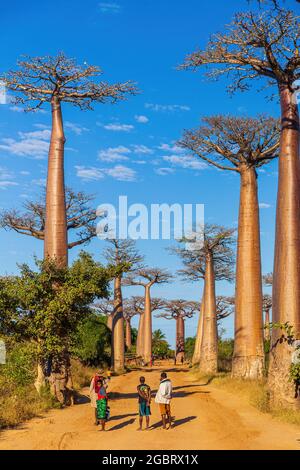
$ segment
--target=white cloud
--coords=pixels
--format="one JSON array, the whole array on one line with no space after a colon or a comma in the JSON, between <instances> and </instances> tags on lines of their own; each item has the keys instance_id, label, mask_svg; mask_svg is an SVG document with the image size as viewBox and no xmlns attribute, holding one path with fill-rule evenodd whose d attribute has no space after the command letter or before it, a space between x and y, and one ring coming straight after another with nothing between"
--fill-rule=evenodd
<instances>
[{"instance_id":1,"label":"white cloud","mask_svg":"<svg viewBox=\"0 0 300 470\"><path fill-rule=\"evenodd\" d=\"M267 203L260 203L259 206L260 209L266 209L271 208L271 205Z\"/></svg>"},{"instance_id":2,"label":"white cloud","mask_svg":"<svg viewBox=\"0 0 300 470\"><path fill-rule=\"evenodd\" d=\"M14 105L15 106L10 106L9 108L11 111L20 113L24 112L24 109L21 107Z\"/></svg>"},{"instance_id":3,"label":"white cloud","mask_svg":"<svg viewBox=\"0 0 300 470\"><path fill-rule=\"evenodd\" d=\"M2 138L0 142L0 150L8 152L14 155L31 157L35 159L43 159L47 155L49 148L50 130L45 129L37 131L29 132L18 132L19 140L11 138Z\"/></svg>"},{"instance_id":4,"label":"white cloud","mask_svg":"<svg viewBox=\"0 0 300 470\"><path fill-rule=\"evenodd\" d=\"M114 13L119 13L121 9L120 5L116 3L102 2L98 4L99 5L101 12L105 13L109 12Z\"/></svg>"},{"instance_id":5,"label":"white cloud","mask_svg":"<svg viewBox=\"0 0 300 470\"><path fill-rule=\"evenodd\" d=\"M164 156L163 159L164 160L172 164L172 165L181 167L187 169L198 170L202 170L207 168L207 164L191 156L185 155L180 156L176 155L172 155L168 156Z\"/></svg>"},{"instance_id":6,"label":"white cloud","mask_svg":"<svg viewBox=\"0 0 300 470\"><path fill-rule=\"evenodd\" d=\"M128 167L121 165L117 165L114 167L109 169L103 170L107 173L106 174L112 177L117 180L122 181L126 181L131 182L136 181L136 171Z\"/></svg>"},{"instance_id":7,"label":"white cloud","mask_svg":"<svg viewBox=\"0 0 300 470\"><path fill-rule=\"evenodd\" d=\"M0 181L0 189L8 189L8 187L14 186L18 186L18 183L16 182L11 181L7 181L3 180L5 181Z\"/></svg>"},{"instance_id":8,"label":"white cloud","mask_svg":"<svg viewBox=\"0 0 300 470\"><path fill-rule=\"evenodd\" d=\"M30 172L28 171L20 171L20 174L25 176L30 175Z\"/></svg>"},{"instance_id":9,"label":"white cloud","mask_svg":"<svg viewBox=\"0 0 300 470\"><path fill-rule=\"evenodd\" d=\"M0 189L6 189L9 187L18 185L18 183L14 181L12 181L15 177L14 173L10 171L3 167L0 167Z\"/></svg>"},{"instance_id":10,"label":"white cloud","mask_svg":"<svg viewBox=\"0 0 300 470\"><path fill-rule=\"evenodd\" d=\"M93 167L75 166L77 176L84 180L85 181L94 181L99 180L104 178L104 175L101 169Z\"/></svg>"},{"instance_id":11,"label":"white cloud","mask_svg":"<svg viewBox=\"0 0 300 470\"><path fill-rule=\"evenodd\" d=\"M111 147L104 150L99 151L98 154L98 158L102 161L111 162L128 160L128 156L127 155L132 152L131 151L130 149L124 146L120 146L116 147Z\"/></svg>"},{"instance_id":12,"label":"white cloud","mask_svg":"<svg viewBox=\"0 0 300 470\"><path fill-rule=\"evenodd\" d=\"M36 179L33 179L31 183L34 185L40 186L42 187L46 186L46 178L40 178Z\"/></svg>"},{"instance_id":13,"label":"white cloud","mask_svg":"<svg viewBox=\"0 0 300 470\"><path fill-rule=\"evenodd\" d=\"M144 124L149 122L149 118L144 115L135 115L134 117L137 122L140 123Z\"/></svg>"},{"instance_id":14,"label":"white cloud","mask_svg":"<svg viewBox=\"0 0 300 470\"><path fill-rule=\"evenodd\" d=\"M135 155L136 154L142 154L144 155L149 154L153 154L153 150L150 148L144 145L133 145Z\"/></svg>"},{"instance_id":15,"label":"white cloud","mask_svg":"<svg viewBox=\"0 0 300 470\"><path fill-rule=\"evenodd\" d=\"M130 168L123 165L117 165L111 168L100 168L79 166L75 166L77 176L86 181L94 181L102 179L107 175L117 180L131 182L136 181L136 171Z\"/></svg>"},{"instance_id":16,"label":"white cloud","mask_svg":"<svg viewBox=\"0 0 300 470\"><path fill-rule=\"evenodd\" d=\"M171 174L175 172L175 169L169 167L165 168L164 167L156 169L155 168L155 173L156 173L161 176L165 176L169 174Z\"/></svg>"},{"instance_id":17,"label":"white cloud","mask_svg":"<svg viewBox=\"0 0 300 470\"><path fill-rule=\"evenodd\" d=\"M173 154L180 154L185 152L185 150L184 149L180 147L175 144L170 145L170 144L163 143L157 148L164 151L165 152L170 152Z\"/></svg>"},{"instance_id":18,"label":"white cloud","mask_svg":"<svg viewBox=\"0 0 300 470\"><path fill-rule=\"evenodd\" d=\"M111 123L102 126L103 128L110 131L121 132L129 132L133 130L134 129L134 125L115 123Z\"/></svg>"},{"instance_id":19,"label":"white cloud","mask_svg":"<svg viewBox=\"0 0 300 470\"><path fill-rule=\"evenodd\" d=\"M190 111L190 107L185 105L172 104L166 105L157 104L149 103L145 103L145 108L157 112L167 112L186 111Z\"/></svg>"},{"instance_id":20,"label":"white cloud","mask_svg":"<svg viewBox=\"0 0 300 470\"><path fill-rule=\"evenodd\" d=\"M71 121L66 121L65 124L64 123L66 129L70 129L70 131L71 131L77 135L81 135L84 132L88 132L89 130L89 129L82 126L78 124L70 122Z\"/></svg>"}]
</instances>

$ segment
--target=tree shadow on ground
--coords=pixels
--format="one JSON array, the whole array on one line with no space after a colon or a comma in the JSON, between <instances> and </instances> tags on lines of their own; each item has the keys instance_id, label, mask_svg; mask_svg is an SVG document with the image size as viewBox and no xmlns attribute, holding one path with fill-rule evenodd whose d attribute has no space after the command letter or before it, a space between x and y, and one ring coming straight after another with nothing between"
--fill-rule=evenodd
<instances>
[{"instance_id":1,"label":"tree shadow on ground","mask_svg":"<svg viewBox=\"0 0 300 470\"><path fill-rule=\"evenodd\" d=\"M80 404L78 405L86 404L91 402L90 398L86 395L84 395L78 392L76 392L74 399L74 404L76 405Z\"/></svg>"},{"instance_id":2,"label":"tree shadow on ground","mask_svg":"<svg viewBox=\"0 0 300 470\"><path fill-rule=\"evenodd\" d=\"M108 431L113 431L121 429L129 425L134 423L135 421L135 419L133 418L118 424L109 429Z\"/></svg>"}]
</instances>

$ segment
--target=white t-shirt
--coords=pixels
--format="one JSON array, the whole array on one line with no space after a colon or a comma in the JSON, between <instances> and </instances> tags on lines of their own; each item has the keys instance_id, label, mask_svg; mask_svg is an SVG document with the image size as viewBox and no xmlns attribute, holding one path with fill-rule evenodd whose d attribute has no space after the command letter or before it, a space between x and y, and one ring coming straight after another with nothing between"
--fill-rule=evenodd
<instances>
[{"instance_id":1,"label":"white t-shirt","mask_svg":"<svg viewBox=\"0 0 300 470\"><path fill-rule=\"evenodd\" d=\"M170 380L169 379L165 379L160 382L160 384L158 390L156 394L155 401L156 403L169 404L171 400L172 396L172 384Z\"/></svg>"}]
</instances>

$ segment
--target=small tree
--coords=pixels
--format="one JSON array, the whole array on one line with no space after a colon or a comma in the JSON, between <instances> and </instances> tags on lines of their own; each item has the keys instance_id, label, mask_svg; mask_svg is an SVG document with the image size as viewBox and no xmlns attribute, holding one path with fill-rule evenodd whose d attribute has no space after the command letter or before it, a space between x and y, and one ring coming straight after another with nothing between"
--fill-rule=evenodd
<instances>
[{"instance_id":1,"label":"small tree","mask_svg":"<svg viewBox=\"0 0 300 470\"><path fill-rule=\"evenodd\" d=\"M203 242L194 242L190 249L180 247L176 247L170 250L179 256L183 263L184 267L178 271L183 279L195 281L204 280L204 285L200 313L196 337L195 348L192 362L194 365L199 364L202 370L208 372L215 372L217 369L217 321L215 284L216 280L232 280L233 276L232 270L234 262L234 255L231 247L234 242L233 234L234 230L219 226L206 224L202 230Z\"/></svg>"},{"instance_id":2,"label":"small tree","mask_svg":"<svg viewBox=\"0 0 300 470\"><path fill-rule=\"evenodd\" d=\"M155 316L159 318L164 318L168 320L176 320L176 344L175 355L176 361L180 362L184 360L185 354L185 320L188 318L192 318L197 311L199 311L200 305L198 302L187 301L185 300L180 299L176 300L165 301L164 310L165 311Z\"/></svg>"},{"instance_id":3,"label":"small tree","mask_svg":"<svg viewBox=\"0 0 300 470\"><path fill-rule=\"evenodd\" d=\"M96 311L102 315L105 315L107 318L107 323L106 321L107 326L110 330L111 332L112 328L113 319L114 307L114 301L109 299L102 299L98 302L93 305L93 307Z\"/></svg>"},{"instance_id":4,"label":"small tree","mask_svg":"<svg viewBox=\"0 0 300 470\"><path fill-rule=\"evenodd\" d=\"M97 218L95 209L91 207L91 202L95 198L82 192L76 192L70 188L66 188L66 207L67 229L68 232L74 233L74 239L68 243L68 249L81 245L87 244L96 234L95 220ZM46 198L44 194L38 201L33 201L29 200L24 203L24 212L14 209L3 211L0 217L0 226L7 230L12 230L20 234L30 236L43 241L45 237L45 225L46 209L45 202Z\"/></svg>"},{"instance_id":5,"label":"small tree","mask_svg":"<svg viewBox=\"0 0 300 470\"><path fill-rule=\"evenodd\" d=\"M265 165L278 156L279 138L279 122L275 119L262 116L258 118L239 118L227 116L215 116L204 118L204 125L196 130L186 131L180 145L212 166L239 174L240 178L240 200L238 234L236 280L236 286L235 345L232 372L234 376L249 378L257 378L262 377L264 370L263 332L262 309L262 290L259 213L257 179L257 169Z\"/></svg>"},{"instance_id":6,"label":"small tree","mask_svg":"<svg viewBox=\"0 0 300 470\"><path fill-rule=\"evenodd\" d=\"M82 252L79 257L70 268L60 268L51 260L45 260L37 263L37 272L25 265L22 266L20 276L15 278L11 290L17 303L17 317L15 321L17 330L22 333L24 339L29 339L35 346L35 351L38 362L38 375L36 386L39 391L44 384L46 378L49 382L52 392L60 402L65 402L67 389L71 383L69 366L65 372L66 362L65 358L69 356L69 352L71 348L73 335L80 322L90 314L89 304L98 298L108 296L108 284L112 273L94 261L89 254Z\"/></svg>"},{"instance_id":7,"label":"small tree","mask_svg":"<svg viewBox=\"0 0 300 470\"><path fill-rule=\"evenodd\" d=\"M195 68L203 66L213 66L208 76L215 78L225 75L231 77L230 90L246 90L255 79L267 79L267 85L276 86L280 97L281 119L281 131L279 165L274 268L273 309L273 321L282 324L288 323L294 327L296 336L300 336L300 236L300 175L299 144L300 136L299 113L296 94L299 90L300 68L300 36L299 17L292 12L281 7L257 13L249 12L236 14L231 24L226 28L226 32L213 35L205 50L194 52L187 57L183 68ZM290 407L299 406L299 400L295 402L293 384L288 382L292 351L287 342L280 341L280 331L276 330L272 336L272 344L270 357L269 382L271 401L276 405L284 404Z\"/></svg>"},{"instance_id":8,"label":"small tree","mask_svg":"<svg viewBox=\"0 0 300 470\"><path fill-rule=\"evenodd\" d=\"M141 268L127 277L126 282L127 285L136 286L143 286L145 290L144 313L141 317L141 323L138 338L138 355L142 355L146 364L150 363L152 356L152 311L150 291L152 286L155 284L161 284L169 282L172 277L167 271L157 268Z\"/></svg>"},{"instance_id":9,"label":"small tree","mask_svg":"<svg viewBox=\"0 0 300 470\"><path fill-rule=\"evenodd\" d=\"M105 251L104 256L109 264L115 268L116 274L114 281L114 309L112 319L112 349L113 367L116 372L120 372L124 370L125 364L125 352L124 329L123 301L122 294L122 281L125 274L138 269L141 265L143 258L136 249L135 242L132 240L123 240L113 239L107 241L110 245Z\"/></svg>"},{"instance_id":10,"label":"small tree","mask_svg":"<svg viewBox=\"0 0 300 470\"><path fill-rule=\"evenodd\" d=\"M67 224L64 179L64 148L66 139L64 133L61 103L67 103L77 107L82 110L92 109L94 103L114 102L124 99L127 94L135 93L136 89L131 82L119 83L111 85L102 81L98 81L102 73L99 67L87 65L78 65L74 59L67 58L64 53L59 53L56 57L27 57L19 61L17 70L11 71L1 77L7 88L14 93L15 102L26 106L27 111L35 110L43 107L47 103L51 105L52 119L52 127L49 152L46 197L44 252L45 258L49 257L56 260L59 266L67 266Z\"/></svg>"}]
</instances>

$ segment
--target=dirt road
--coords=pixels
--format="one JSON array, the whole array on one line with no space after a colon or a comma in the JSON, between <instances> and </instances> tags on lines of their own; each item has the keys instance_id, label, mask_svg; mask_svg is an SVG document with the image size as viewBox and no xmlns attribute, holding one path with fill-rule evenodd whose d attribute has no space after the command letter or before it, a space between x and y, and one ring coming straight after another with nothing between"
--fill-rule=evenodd
<instances>
[{"instance_id":1,"label":"dirt road","mask_svg":"<svg viewBox=\"0 0 300 470\"><path fill-rule=\"evenodd\" d=\"M261 413L235 396L200 382L193 382L187 368L169 369L168 375L172 380L174 388L174 398L172 404L172 413L175 417L174 426L171 430L162 430L157 406L153 401L151 421L154 427L149 431L137 432L138 422L136 388L139 376L143 374L154 391L159 381L160 368L149 371L134 371L119 377L113 377L110 389L114 397L110 402L112 418L107 424L107 432L103 433L93 424L93 411L87 399L83 396L83 403L63 410L54 410L40 418L33 419L18 429L0 432L0 449L89 449L93 450L106 449L151 449L155 450L168 449L300 449L300 427L282 423L267 415ZM87 394L89 390L85 389L82 394Z\"/></svg>"}]
</instances>

